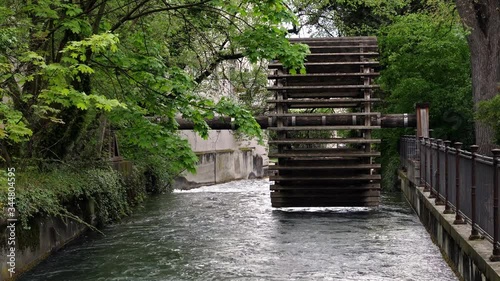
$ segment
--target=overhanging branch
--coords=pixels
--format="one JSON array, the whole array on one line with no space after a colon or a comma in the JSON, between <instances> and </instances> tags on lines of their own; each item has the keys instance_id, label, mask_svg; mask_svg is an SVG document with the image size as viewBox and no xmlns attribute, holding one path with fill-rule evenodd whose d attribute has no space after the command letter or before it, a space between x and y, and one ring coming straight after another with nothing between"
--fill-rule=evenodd
<instances>
[{"instance_id":1,"label":"overhanging branch","mask_svg":"<svg viewBox=\"0 0 500 281\"><path fill-rule=\"evenodd\" d=\"M198 83L202 82L205 79L213 73L213 72L220 63L227 60L232 60L239 59L244 57L244 55L240 53L236 53L238 54L233 54L219 55L216 60L215 60L209 65L207 69L202 72L195 80Z\"/></svg>"}]
</instances>

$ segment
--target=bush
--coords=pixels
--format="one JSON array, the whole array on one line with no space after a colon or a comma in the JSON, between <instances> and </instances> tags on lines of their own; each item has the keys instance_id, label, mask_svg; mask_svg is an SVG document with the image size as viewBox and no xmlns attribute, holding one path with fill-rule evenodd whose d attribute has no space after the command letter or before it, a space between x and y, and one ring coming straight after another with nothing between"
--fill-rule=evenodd
<instances>
[{"instance_id":1,"label":"bush","mask_svg":"<svg viewBox=\"0 0 500 281\"><path fill-rule=\"evenodd\" d=\"M18 213L18 217L26 228L30 219L37 215L69 217L75 219L80 215L84 214L86 207L83 203L93 199L96 207L96 218L98 223L102 224L117 220L131 213L130 207L139 204L144 198L144 178L137 169L133 169L132 175L125 178L118 172L109 167L89 168L80 168L65 166L57 166L50 170L45 169L42 171L37 168L18 169L16 173L16 209ZM1 185L0 194L4 206L7 202L6 176L0 177ZM2 212L2 216L7 215Z\"/></svg>"}]
</instances>

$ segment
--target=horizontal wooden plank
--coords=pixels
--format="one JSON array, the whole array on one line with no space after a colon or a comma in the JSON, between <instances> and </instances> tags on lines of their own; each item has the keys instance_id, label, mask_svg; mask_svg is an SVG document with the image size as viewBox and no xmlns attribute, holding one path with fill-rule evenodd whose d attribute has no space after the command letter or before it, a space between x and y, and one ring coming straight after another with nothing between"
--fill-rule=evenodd
<instances>
[{"instance_id":1,"label":"horizontal wooden plank","mask_svg":"<svg viewBox=\"0 0 500 281\"><path fill-rule=\"evenodd\" d=\"M330 104L339 103L347 103L351 102L362 103L377 102L381 102L382 100L378 98L367 99L355 98L340 98L334 99L336 98L330 99L314 99L310 98L312 99L293 99L279 100L271 99L267 100L267 103L286 103L290 104L299 103L332 103Z\"/></svg>"},{"instance_id":2,"label":"horizontal wooden plank","mask_svg":"<svg viewBox=\"0 0 500 281\"><path fill-rule=\"evenodd\" d=\"M379 65L379 61L367 61L363 62L308 62L304 63L305 68L306 67L311 66L350 66L358 65L375 66ZM271 69L283 68L283 64L274 62L269 64L268 63L268 68Z\"/></svg>"},{"instance_id":3,"label":"horizontal wooden plank","mask_svg":"<svg viewBox=\"0 0 500 281\"><path fill-rule=\"evenodd\" d=\"M379 201L373 202L317 202L305 202L301 201L287 202L278 202L277 199L274 203L271 199L271 204L273 208L280 208L303 207L375 207L379 206L380 202Z\"/></svg>"},{"instance_id":4,"label":"horizontal wooden plank","mask_svg":"<svg viewBox=\"0 0 500 281\"><path fill-rule=\"evenodd\" d=\"M299 148L293 149L293 151L298 152L311 152L311 151L323 153L330 152L345 152L356 153L360 152L360 150L355 148L347 147L318 147L320 148L313 147L310 147L306 148Z\"/></svg>"},{"instance_id":5,"label":"horizontal wooden plank","mask_svg":"<svg viewBox=\"0 0 500 281\"><path fill-rule=\"evenodd\" d=\"M284 74L272 74L268 75L268 79L279 79L286 78L303 79L307 79L335 77L352 77L373 76L379 76L380 74L379 72L365 73L359 72L356 72L352 73L323 73L301 74L297 74L295 75L283 73Z\"/></svg>"},{"instance_id":6,"label":"horizontal wooden plank","mask_svg":"<svg viewBox=\"0 0 500 281\"><path fill-rule=\"evenodd\" d=\"M288 185L276 184L270 185L270 191L287 190L293 191L295 190L299 191L318 190L325 190L334 192L338 191L341 192L346 190L354 192L360 192L370 190L381 190L380 183L363 183L365 184L347 185L316 185L318 186L312 185Z\"/></svg>"},{"instance_id":7,"label":"horizontal wooden plank","mask_svg":"<svg viewBox=\"0 0 500 281\"><path fill-rule=\"evenodd\" d=\"M268 90L275 91L298 91L331 90L336 90L357 89L373 89L380 88L380 86L378 85L339 85L317 86L309 85L307 86L273 86L267 87Z\"/></svg>"},{"instance_id":8,"label":"horizontal wooden plank","mask_svg":"<svg viewBox=\"0 0 500 281\"><path fill-rule=\"evenodd\" d=\"M377 152L353 153L332 153L328 154L322 153L324 154L316 153L298 153L288 152L284 152L282 153L270 153L269 156L270 157L286 158L293 157L312 157L316 159L328 158L349 157L359 158L370 157L379 157L381 153Z\"/></svg>"},{"instance_id":9,"label":"horizontal wooden plank","mask_svg":"<svg viewBox=\"0 0 500 281\"><path fill-rule=\"evenodd\" d=\"M347 112L331 113L309 113L295 112L291 112L289 113L270 113L266 114L266 116L273 117L296 117L300 116L307 117L312 117L333 116L379 116L382 114L379 112L373 112L365 113L367 112L351 113Z\"/></svg>"},{"instance_id":10,"label":"horizontal wooden plank","mask_svg":"<svg viewBox=\"0 0 500 281\"><path fill-rule=\"evenodd\" d=\"M325 130L329 131L340 130L368 130L379 129L382 127L380 126L367 126L351 125L349 126L299 126L277 127L269 127L266 129L273 131L318 131Z\"/></svg>"},{"instance_id":11,"label":"horizontal wooden plank","mask_svg":"<svg viewBox=\"0 0 500 281\"><path fill-rule=\"evenodd\" d=\"M372 38L351 38L350 37L340 40L337 39L333 40L330 38L319 39L317 38L302 38L299 40L291 40L292 43L298 43L305 44L309 46L320 46L318 45L324 46L324 45L328 46L361 45L359 46L368 45L377 45L377 40ZM311 40L314 39L316 40Z\"/></svg>"},{"instance_id":12,"label":"horizontal wooden plank","mask_svg":"<svg viewBox=\"0 0 500 281\"><path fill-rule=\"evenodd\" d=\"M312 92L287 92L287 97L292 99L313 98L364 98L364 91L360 89L346 89L348 90L323 91L319 90Z\"/></svg>"},{"instance_id":13,"label":"horizontal wooden plank","mask_svg":"<svg viewBox=\"0 0 500 281\"><path fill-rule=\"evenodd\" d=\"M287 195L279 196L273 196L272 193L277 193L278 194L282 192L271 192L271 202L276 203L280 202L283 203L293 203L291 202L297 203L314 202L318 204L325 203L346 203L350 202L354 203L369 202L379 202L381 196L370 196L366 197L352 196L353 197L347 196L339 196L337 197L333 196L329 197L313 196L285 196Z\"/></svg>"},{"instance_id":14,"label":"horizontal wooden plank","mask_svg":"<svg viewBox=\"0 0 500 281\"><path fill-rule=\"evenodd\" d=\"M373 139L353 138L329 138L325 139L276 139L267 141L270 144L326 144L330 143L341 144L356 144L375 143L379 143L382 141L379 139Z\"/></svg>"},{"instance_id":15,"label":"horizontal wooden plank","mask_svg":"<svg viewBox=\"0 0 500 281\"><path fill-rule=\"evenodd\" d=\"M325 153L304 153L296 152L290 151L292 152L274 153L270 153L269 156L270 157L286 158L291 157L317 157L321 159L321 158L332 157L361 157L359 158L368 157L378 157L381 155L380 152L372 152L352 153L348 153L340 152L336 153L332 152L327 154Z\"/></svg>"},{"instance_id":16,"label":"horizontal wooden plank","mask_svg":"<svg viewBox=\"0 0 500 281\"><path fill-rule=\"evenodd\" d=\"M310 147L306 148L296 148L288 150L286 150L282 153L288 152L295 153L318 153L323 154L323 153L327 154L338 153L345 153L343 154L349 153L353 154L366 153L368 153L364 151L356 148L346 147Z\"/></svg>"},{"instance_id":17,"label":"horizontal wooden plank","mask_svg":"<svg viewBox=\"0 0 500 281\"><path fill-rule=\"evenodd\" d=\"M309 45L309 50L310 48L311 53L320 52L337 52L344 51L348 52L359 51L377 51L378 49L378 44L376 43L369 43L369 42L365 44L361 44L351 43L353 44L345 43L337 45L329 44L319 44Z\"/></svg>"},{"instance_id":18,"label":"horizontal wooden plank","mask_svg":"<svg viewBox=\"0 0 500 281\"><path fill-rule=\"evenodd\" d=\"M298 170L302 171L313 170L336 170L341 169L339 170L347 169L360 170L373 169L377 169L381 168L381 164L359 164L357 165L342 165L320 166L286 166L272 165L268 166L268 170Z\"/></svg>"},{"instance_id":19,"label":"horizontal wooden plank","mask_svg":"<svg viewBox=\"0 0 500 281\"><path fill-rule=\"evenodd\" d=\"M377 206L380 202L380 198L375 196L374 197L356 198L324 198L314 197L310 198L304 197L295 198L271 197L271 202L273 207L345 207L368 206Z\"/></svg>"},{"instance_id":20,"label":"horizontal wooden plank","mask_svg":"<svg viewBox=\"0 0 500 281\"><path fill-rule=\"evenodd\" d=\"M318 99L314 100L304 101L304 99L291 99L286 101L281 101L269 102L269 104L276 104L274 106L287 105L289 109L299 109L297 110L304 109L321 108L340 109L344 108L346 109L357 108L363 105L372 103L381 102L373 99L364 101L348 101L347 99L344 101L336 101L338 100L333 101L325 99L324 100Z\"/></svg>"},{"instance_id":21,"label":"horizontal wooden plank","mask_svg":"<svg viewBox=\"0 0 500 281\"><path fill-rule=\"evenodd\" d=\"M354 202L350 203L344 202L346 203L338 202L332 203L328 202L324 202L320 204L317 202L271 202L271 206L276 209L287 208L311 208L320 207L325 208L332 207L354 207L375 208L380 205L380 202L372 202L362 203L364 202L358 203Z\"/></svg>"},{"instance_id":22,"label":"horizontal wooden plank","mask_svg":"<svg viewBox=\"0 0 500 281\"><path fill-rule=\"evenodd\" d=\"M287 100L279 101L273 100L269 100L267 104L276 104L276 106L287 105L289 109L299 109L322 108L340 109L343 108L347 109L352 108L356 108L362 106L363 104L367 104L381 102L381 100L377 99L364 100L352 99L345 99L341 100L335 99L289 99Z\"/></svg>"},{"instance_id":23,"label":"horizontal wooden plank","mask_svg":"<svg viewBox=\"0 0 500 281\"><path fill-rule=\"evenodd\" d=\"M309 56L320 57L328 57L333 56L331 57L338 56L377 56L380 54L377 52L334 52L336 53L329 52L326 52L322 53L312 53L307 55L309 58Z\"/></svg>"},{"instance_id":24,"label":"horizontal wooden plank","mask_svg":"<svg viewBox=\"0 0 500 281\"><path fill-rule=\"evenodd\" d=\"M295 38L289 38L288 40L291 42L316 42L320 41L337 42L341 42L362 41L377 41L377 37L375 36L344 36L340 37L317 37Z\"/></svg>"},{"instance_id":25,"label":"horizontal wooden plank","mask_svg":"<svg viewBox=\"0 0 500 281\"><path fill-rule=\"evenodd\" d=\"M336 158L332 157L328 158L314 157L307 158L299 158L301 159L293 158L284 158L279 161L282 164L286 163L287 166L317 166L326 165L326 166L335 164L336 165L343 165L360 164L367 163L367 159L361 158L347 158L349 157L341 158Z\"/></svg>"},{"instance_id":26,"label":"horizontal wooden plank","mask_svg":"<svg viewBox=\"0 0 500 281\"><path fill-rule=\"evenodd\" d=\"M312 195L308 196L305 193L304 196L300 196L294 195L290 193L280 192L271 192L271 198L272 202L291 202L295 201L306 202L328 202L332 203L337 202L376 202L380 200L380 196L350 196L346 195L338 196L316 196Z\"/></svg>"},{"instance_id":27,"label":"horizontal wooden plank","mask_svg":"<svg viewBox=\"0 0 500 281\"><path fill-rule=\"evenodd\" d=\"M364 175L342 176L338 176L320 177L316 176L312 177L303 176L299 177L283 176L270 176L269 179L271 181L327 181L360 181L379 180L381 179L381 175L375 174L377 175Z\"/></svg>"},{"instance_id":28,"label":"horizontal wooden plank","mask_svg":"<svg viewBox=\"0 0 500 281\"><path fill-rule=\"evenodd\" d=\"M305 191L305 190L291 192L287 192L285 190L278 192L271 192L271 198L324 198L324 199L328 198L334 200L340 200L345 201L346 199L353 200L359 199L360 200L364 200L369 197L380 197L380 190L376 190L354 191L344 190L343 192L339 192L320 190L317 193L312 190Z\"/></svg>"}]
</instances>

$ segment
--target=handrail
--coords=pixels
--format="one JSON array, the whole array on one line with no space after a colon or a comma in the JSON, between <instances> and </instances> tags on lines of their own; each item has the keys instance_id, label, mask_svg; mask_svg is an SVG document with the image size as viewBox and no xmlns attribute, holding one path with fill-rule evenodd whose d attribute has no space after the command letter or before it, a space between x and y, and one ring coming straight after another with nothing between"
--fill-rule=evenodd
<instances>
[{"instance_id":1,"label":"handrail","mask_svg":"<svg viewBox=\"0 0 500 281\"><path fill-rule=\"evenodd\" d=\"M500 216L499 211L500 183L500 150L496 149L492 150L493 157L477 154L478 146L471 146L471 151L460 148L462 143L452 143L448 141L437 140L432 138L417 138L416 136L404 135L400 141L400 156L402 168L414 177L408 177L415 185L423 187L425 192L429 192L429 198L435 198L435 205L445 205L444 214L456 213L454 224L462 224L467 223L471 225L470 240L485 238L494 244L490 261L500 261Z\"/></svg>"}]
</instances>

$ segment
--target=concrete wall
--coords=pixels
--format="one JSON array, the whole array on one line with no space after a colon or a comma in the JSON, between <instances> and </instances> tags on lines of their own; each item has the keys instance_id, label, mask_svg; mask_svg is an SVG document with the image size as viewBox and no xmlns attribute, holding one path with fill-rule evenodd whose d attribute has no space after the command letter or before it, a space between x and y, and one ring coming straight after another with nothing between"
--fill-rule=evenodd
<instances>
[{"instance_id":1,"label":"concrete wall","mask_svg":"<svg viewBox=\"0 0 500 281\"><path fill-rule=\"evenodd\" d=\"M39 217L32 220L29 229L24 229L19 221L16 223L15 268L15 274L12 279L8 270L10 267L5 259L9 253L9 249L6 244L8 233L5 222L0 222L0 253L1 257L0 272L0 280L12 280L24 272L29 270L47 257L52 253L58 250L71 241L83 233L87 228L83 225L70 219L66 219L46 217ZM86 216L92 221L94 217L94 205L92 201L84 203L87 210Z\"/></svg>"},{"instance_id":2,"label":"concrete wall","mask_svg":"<svg viewBox=\"0 0 500 281\"><path fill-rule=\"evenodd\" d=\"M10 279L9 265L5 260L10 252L10 247L7 243L8 236L10 233L6 226L8 222L5 220L0 222L0 262L0 280L15 280L17 276L29 270L45 259L51 254L57 251L73 240L78 237L88 229L85 225L68 218L38 216L30 220L28 229L23 227L20 221L16 221L15 234L15 275ZM70 211L91 225L96 225L95 204L93 200L79 200L71 206L75 209ZM119 171L125 176L130 175L132 170L132 162L116 159L111 164L114 168Z\"/></svg>"},{"instance_id":3,"label":"concrete wall","mask_svg":"<svg viewBox=\"0 0 500 281\"><path fill-rule=\"evenodd\" d=\"M401 188L407 199L414 209L440 249L450 265L463 280L472 281L500 280L500 262L489 262L489 256L491 255L493 247L492 243L485 239L477 240L468 240L472 227L468 224L454 225L455 214L443 214L444 206L436 206L433 199L428 198L430 192L424 192L422 187L416 187L407 175L407 172L400 171L399 176L401 180Z\"/></svg>"},{"instance_id":4,"label":"concrete wall","mask_svg":"<svg viewBox=\"0 0 500 281\"><path fill-rule=\"evenodd\" d=\"M197 172L193 174L186 172L177 178L173 188L180 189L187 189L194 188L205 185L209 185L242 179L255 178L260 178L265 176L266 170L268 163L267 148L258 144L256 140L240 140L234 136L233 132L228 130L213 130L209 132L209 137L206 141L191 131L183 131L182 134L189 142L193 151L199 156L199 162L197 166Z\"/></svg>"}]
</instances>

